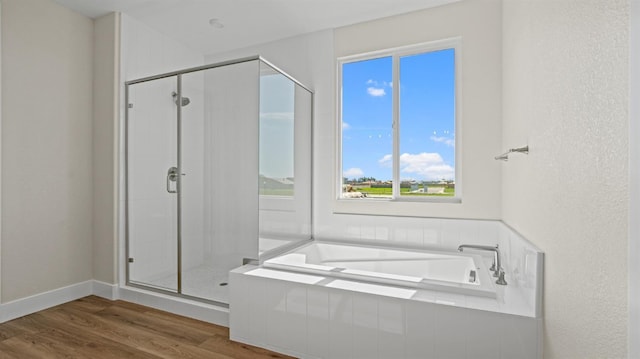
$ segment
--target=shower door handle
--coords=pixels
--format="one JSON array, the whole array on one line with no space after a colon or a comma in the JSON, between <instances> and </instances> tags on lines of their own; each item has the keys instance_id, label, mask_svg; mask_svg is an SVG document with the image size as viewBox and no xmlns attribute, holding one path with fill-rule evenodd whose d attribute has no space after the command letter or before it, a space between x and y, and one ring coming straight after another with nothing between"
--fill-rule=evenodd
<instances>
[{"instance_id":1,"label":"shower door handle","mask_svg":"<svg viewBox=\"0 0 640 359\"><path fill-rule=\"evenodd\" d=\"M166 189L168 193L177 193L177 189L171 189L171 184L172 182L176 182L178 178L178 171L177 167L170 167L168 170L166 178Z\"/></svg>"}]
</instances>

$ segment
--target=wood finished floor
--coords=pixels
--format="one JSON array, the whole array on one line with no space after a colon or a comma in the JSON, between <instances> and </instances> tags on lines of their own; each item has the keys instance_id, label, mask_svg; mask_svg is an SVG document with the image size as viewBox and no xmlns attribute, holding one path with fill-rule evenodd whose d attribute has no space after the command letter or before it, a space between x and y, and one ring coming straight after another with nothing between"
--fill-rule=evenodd
<instances>
[{"instance_id":1,"label":"wood finished floor","mask_svg":"<svg viewBox=\"0 0 640 359\"><path fill-rule=\"evenodd\" d=\"M228 328L223 327L123 301L111 301L95 296L90 296L1 324L0 325L0 358L93 358L198 358L229 359L291 358L283 355L229 340Z\"/></svg>"}]
</instances>

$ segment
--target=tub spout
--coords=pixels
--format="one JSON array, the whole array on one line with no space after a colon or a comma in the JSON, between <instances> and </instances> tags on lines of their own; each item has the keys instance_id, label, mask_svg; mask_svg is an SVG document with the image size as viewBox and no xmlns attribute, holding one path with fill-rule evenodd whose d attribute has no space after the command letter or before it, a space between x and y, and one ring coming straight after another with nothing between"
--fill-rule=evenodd
<instances>
[{"instance_id":1,"label":"tub spout","mask_svg":"<svg viewBox=\"0 0 640 359\"><path fill-rule=\"evenodd\" d=\"M504 280L504 274L502 274L502 280L500 280L500 277L501 272L504 273L502 269L499 250L499 246L497 244L495 247L491 246L481 245L463 244L458 247L458 251L462 252L465 248L468 249L477 250L492 251L494 254L494 261L490 269L490 270L494 272L494 277L498 277L499 279L496 283L503 285L507 283Z\"/></svg>"}]
</instances>

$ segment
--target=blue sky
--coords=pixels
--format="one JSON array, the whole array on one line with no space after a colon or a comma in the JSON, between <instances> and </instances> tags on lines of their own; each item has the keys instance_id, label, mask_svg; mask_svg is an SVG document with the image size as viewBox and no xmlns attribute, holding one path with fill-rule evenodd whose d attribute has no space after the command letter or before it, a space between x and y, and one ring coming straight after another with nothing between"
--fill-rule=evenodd
<instances>
[{"instance_id":1,"label":"blue sky","mask_svg":"<svg viewBox=\"0 0 640 359\"><path fill-rule=\"evenodd\" d=\"M429 180L454 179L454 120L455 112L454 49L438 51L400 58L400 175L401 179ZM350 178L373 177L379 180L392 180L391 156L392 152L392 91L397 82L392 79L392 57L374 59L344 64L342 70L343 81L342 104L342 123L343 176Z\"/></svg>"}]
</instances>

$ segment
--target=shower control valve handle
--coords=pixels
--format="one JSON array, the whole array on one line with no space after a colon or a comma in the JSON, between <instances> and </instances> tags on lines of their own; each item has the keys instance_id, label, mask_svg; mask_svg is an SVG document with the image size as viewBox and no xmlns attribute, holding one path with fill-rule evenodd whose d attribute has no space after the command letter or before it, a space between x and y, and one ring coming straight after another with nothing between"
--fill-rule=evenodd
<instances>
[{"instance_id":1,"label":"shower control valve handle","mask_svg":"<svg viewBox=\"0 0 640 359\"><path fill-rule=\"evenodd\" d=\"M178 171L177 167L170 167L167 172L166 181L166 189L168 193L177 193L177 189L172 189L171 186L171 182L176 182L178 177Z\"/></svg>"}]
</instances>

